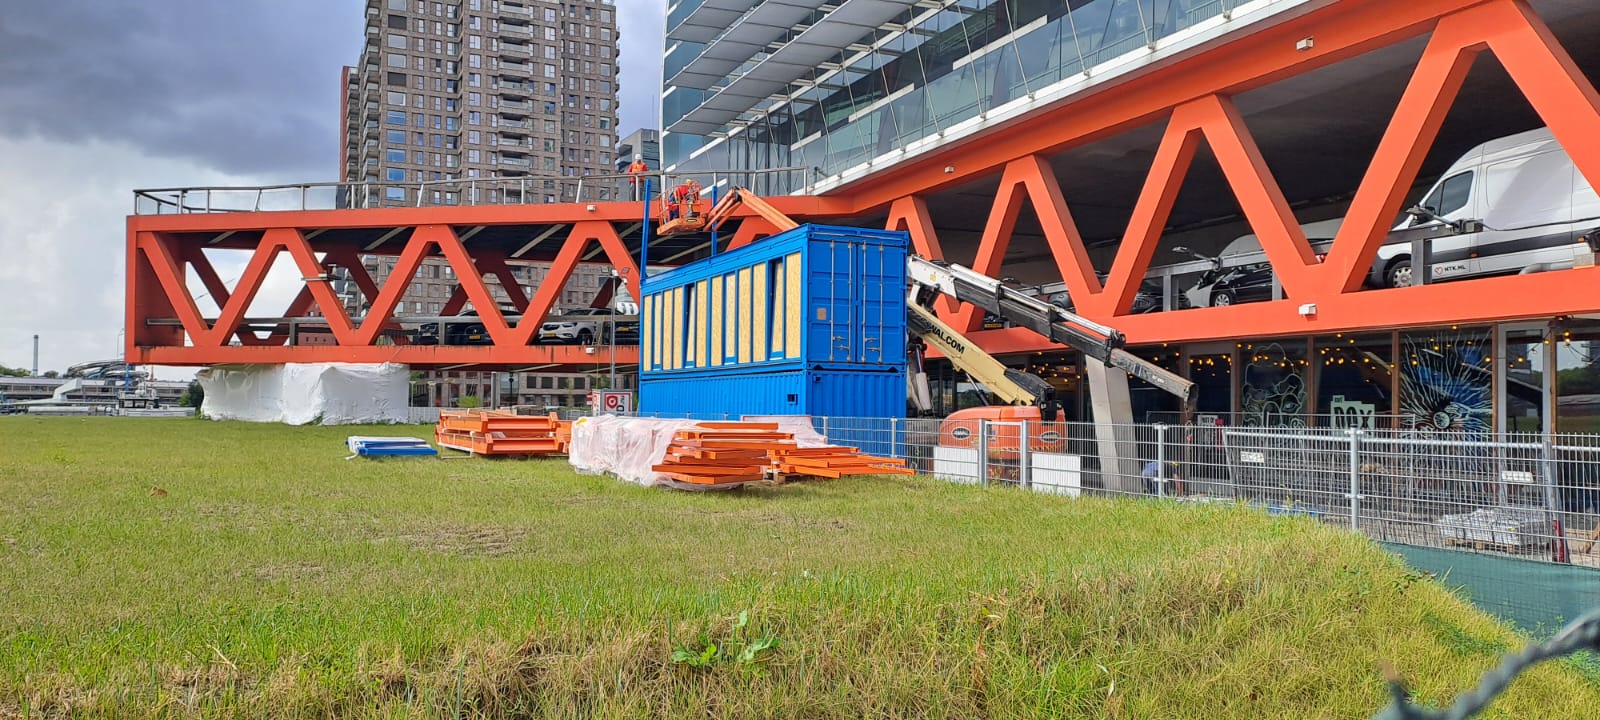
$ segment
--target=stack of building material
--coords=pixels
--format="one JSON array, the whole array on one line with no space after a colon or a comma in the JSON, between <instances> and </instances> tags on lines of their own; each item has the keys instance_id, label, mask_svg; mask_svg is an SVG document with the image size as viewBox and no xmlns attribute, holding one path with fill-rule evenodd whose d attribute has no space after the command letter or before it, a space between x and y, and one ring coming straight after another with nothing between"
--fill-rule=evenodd
<instances>
[{"instance_id":1,"label":"stack of building material","mask_svg":"<svg viewBox=\"0 0 1600 720\"><path fill-rule=\"evenodd\" d=\"M906 466L906 460L871 456L862 454L856 448L830 446L818 448L794 448L774 450L770 455L773 466L777 472L786 475L831 478L859 475L885 475L890 474L913 475L914 471Z\"/></svg>"},{"instance_id":2,"label":"stack of building material","mask_svg":"<svg viewBox=\"0 0 1600 720\"><path fill-rule=\"evenodd\" d=\"M675 482L696 485L730 486L763 480L771 462L769 454L773 451L796 448L792 433L780 432L776 423L707 422L677 432L661 463L651 469Z\"/></svg>"},{"instance_id":3,"label":"stack of building material","mask_svg":"<svg viewBox=\"0 0 1600 720\"><path fill-rule=\"evenodd\" d=\"M851 475L914 474L901 460L862 455L856 448L834 446L802 448L795 442L793 433L781 432L775 423L708 422L676 433L663 461L651 469L676 482L698 485L734 485L762 480L769 471L791 477L838 478Z\"/></svg>"},{"instance_id":4,"label":"stack of building material","mask_svg":"<svg viewBox=\"0 0 1600 720\"><path fill-rule=\"evenodd\" d=\"M437 456L437 451L421 438L398 437L348 436L346 445L353 454L351 457L398 456Z\"/></svg>"},{"instance_id":5,"label":"stack of building material","mask_svg":"<svg viewBox=\"0 0 1600 720\"><path fill-rule=\"evenodd\" d=\"M436 429L436 441L440 446L481 455L559 455L567 453L571 437L571 423L559 420L554 414L546 416L524 416L502 411L478 410L443 411Z\"/></svg>"}]
</instances>

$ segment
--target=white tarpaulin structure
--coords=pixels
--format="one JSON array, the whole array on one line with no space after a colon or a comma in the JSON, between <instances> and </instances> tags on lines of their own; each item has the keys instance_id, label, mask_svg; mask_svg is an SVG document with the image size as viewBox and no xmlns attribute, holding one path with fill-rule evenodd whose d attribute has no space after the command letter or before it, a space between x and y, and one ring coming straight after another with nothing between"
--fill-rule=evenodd
<instances>
[{"instance_id":1,"label":"white tarpaulin structure","mask_svg":"<svg viewBox=\"0 0 1600 720\"><path fill-rule=\"evenodd\" d=\"M365 364L319 363L307 364L218 366L202 370L196 375L205 393L201 414L210 419L268 422L302 425L318 422L324 425L363 423L404 423L409 421L409 366L393 364Z\"/></svg>"},{"instance_id":2,"label":"white tarpaulin structure","mask_svg":"<svg viewBox=\"0 0 1600 720\"><path fill-rule=\"evenodd\" d=\"M679 430L697 426L699 421L683 419L652 419L602 415L578 419L573 424L571 442L569 448L569 462L579 472L589 474L609 474L630 482L652 487L666 479L651 469L662 463L675 435ZM777 423L781 432L793 433L797 446L805 448L827 446L826 439L814 430L808 418L796 417L764 417L759 422Z\"/></svg>"}]
</instances>

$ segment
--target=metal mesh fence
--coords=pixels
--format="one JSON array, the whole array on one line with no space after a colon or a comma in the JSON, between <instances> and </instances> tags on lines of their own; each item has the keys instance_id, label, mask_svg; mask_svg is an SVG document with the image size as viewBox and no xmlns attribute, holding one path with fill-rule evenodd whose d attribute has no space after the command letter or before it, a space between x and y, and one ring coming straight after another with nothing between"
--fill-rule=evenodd
<instances>
[{"instance_id":1,"label":"metal mesh fence","mask_svg":"<svg viewBox=\"0 0 1600 720\"><path fill-rule=\"evenodd\" d=\"M1154 424L1111 426L1081 423L840 417L810 417L811 424L833 444L854 447L867 454L903 459L918 473L958 483L1012 486L1043 493L1169 497L1186 502L1245 502L1272 513L1305 515L1358 530L1381 542L1420 547L1467 549L1523 559L1600 567L1600 435L1486 437L1481 434L1424 433L1383 427L1362 429L1321 426L1280 428ZM636 416L723 421L741 419L733 414L696 416L644 413ZM585 408L564 408L557 414L569 420L586 414Z\"/></svg>"}]
</instances>

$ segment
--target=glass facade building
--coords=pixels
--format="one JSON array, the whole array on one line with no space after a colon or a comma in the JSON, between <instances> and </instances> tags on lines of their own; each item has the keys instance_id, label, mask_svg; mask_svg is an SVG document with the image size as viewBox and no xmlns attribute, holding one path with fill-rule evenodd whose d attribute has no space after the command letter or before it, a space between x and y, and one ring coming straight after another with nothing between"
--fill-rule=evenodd
<instances>
[{"instance_id":1,"label":"glass facade building","mask_svg":"<svg viewBox=\"0 0 1600 720\"><path fill-rule=\"evenodd\" d=\"M944 0L937 3L895 0L680 0L669 8L663 103L663 165L681 171L724 168L805 167L814 186L873 159L891 165L899 154L945 141L950 133L1028 111L1035 101L1058 98L1299 4L1304 0Z\"/></svg>"}]
</instances>

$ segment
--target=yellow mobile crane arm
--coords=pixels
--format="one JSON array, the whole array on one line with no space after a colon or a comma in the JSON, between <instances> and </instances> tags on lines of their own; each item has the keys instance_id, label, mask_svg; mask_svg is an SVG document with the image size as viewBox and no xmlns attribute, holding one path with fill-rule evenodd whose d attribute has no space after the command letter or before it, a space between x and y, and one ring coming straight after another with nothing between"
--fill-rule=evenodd
<instances>
[{"instance_id":1,"label":"yellow mobile crane arm","mask_svg":"<svg viewBox=\"0 0 1600 720\"><path fill-rule=\"evenodd\" d=\"M1035 405L1049 410L1054 403L1054 388L1037 376L1007 367L942 321L926 308L913 301L908 304L908 329L914 338L937 350L957 368L965 372L971 379L987 388L1004 403L1014 405ZM927 397L920 348L913 347L911 355L913 366L909 377L913 402L924 412L932 409Z\"/></svg>"}]
</instances>

